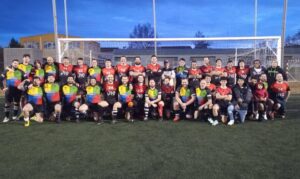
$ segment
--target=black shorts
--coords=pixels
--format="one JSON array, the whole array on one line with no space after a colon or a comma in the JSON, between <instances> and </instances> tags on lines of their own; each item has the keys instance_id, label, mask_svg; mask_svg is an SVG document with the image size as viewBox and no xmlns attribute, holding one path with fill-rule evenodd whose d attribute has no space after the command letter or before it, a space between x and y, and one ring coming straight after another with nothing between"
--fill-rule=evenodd
<instances>
[{"instance_id":1,"label":"black shorts","mask_svg":"<svg viewBox=\"0 0 300 179\"><path fill-rule=\"evenodd\" d=\"M68 116L72 115L72 114L75 110L75 106L74 105L75 101L71 103L67 103L63 105L62 110L62 115L64 116Z\"/></svg>"},{"instance_id":2,"label":"black shorts","mask_svg":"<svg viewBox=\"0 0 300 179\"><path fill-rule=\"evenodd\" d=\"M44 110L48 113L51 113L55 111L55 105L60 104L62 103L59 102L47 102L46 105L46 109Z\"/></svg>"},{"instance_id":3,"label":"black shorts","mask_svg":"<svg viewBox=\"0 0 300 179\"><path fill-rule=\"evenodd\" d=\"M31 112L38 113L43 113L44 111L44 106L43 105L39 105L31 103L28 103L32 105L33 109L33 111Z\"/></svg>"},{"instance_id":4,"label":"black shorts","mask_svg":"<svg viewBox=\"0 0 300 179\"><path fill-rule=\"evenodd\" d=\"M227 109L230 103L226 101L223 100L219 101L221 100L217 101L216 100L216 104L220 105L219 106L219 113L222 115L226 115L227 113Z\"/></svg>"},{"instance_id":5,"label":"black shorts","mask_svg":"<svg viewBox=\"0 0 300 179\"><path fill-rule=\"evenodd\" d=\"M187 106L186 105L186 109L184 112L183 110L180 106L180 108L182 112L188 115L193 115L194 109L194 107L193 103L191 104Z\"/></svg>"},{"instance_id":6,"label":"black shorts","mask_svg":"<svg viewBox=\"0 0 300 179\"><path fill-rule=\"evenodd\" d=\"M92 112L99 112L99 108L100 106L96 103L90 103L92 104L88 104L89 110Z\"/></svg>"},{"instance_id":7,"label":"black shorts","mask_svg":"<svg viewBox=\"0 0 300 179\"><path fill-rule=\"evenodd\" d=\"M145 99L140 99L136 98L136 100L135 98L133 102L136 109L143 109L145 105Z\"/></svg>"},{"instance_id":8,"label":"black shorts","mask_svg":"<svg viewBox=\"0 0 300 179\"><path fill-rule=\"evenodd\" d=\"M164 97L162 101L164 102L164 108L167 109L173 109L173 98L171 97L166 97L165 99Z\"/></svg>"},{"instance_id":9,"label":"black shorts","mask_svg":"<svg viewBox=\"0 0 300 179\"><path fill-rule=\"evenodd\" d=\"M9 88L5 93L5 103L13 103L11 102L19 103L22 95L22 91L21 91L16 88Z\"/></svg>"}]
</instances>

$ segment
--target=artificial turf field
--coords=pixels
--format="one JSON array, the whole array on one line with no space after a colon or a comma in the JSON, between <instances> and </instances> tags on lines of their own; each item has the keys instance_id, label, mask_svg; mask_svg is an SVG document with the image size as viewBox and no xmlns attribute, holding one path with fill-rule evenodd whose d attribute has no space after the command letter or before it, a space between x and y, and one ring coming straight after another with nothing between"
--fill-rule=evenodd
<instances>
[{"instance_id":1,"label":"artificial turf field","mask_svg":"<svg viewBox=\"0 0 300 179\"><path fill-rule=\"evenodd\" d=\"M300 178L300 96L292 96L289 101L287 119L262 122L247 121L242 125L229 126L221 125L214 127L202 122L183 121L176 123L169 121L160 122L156 121L129 123L125 123L96 125L92 122L82 122L78 124L70 122L65 122L58 124L47 122L40 124L32 122L30 128L24 128L22 122L11 122L7 124L0 124L0 178L36 178L40 179L51 178L263 178ZM3 98L1 98L0 106L3 105ZM3 111L2 107L0 113L3 117Z\"/></svg>"}]
</instances>

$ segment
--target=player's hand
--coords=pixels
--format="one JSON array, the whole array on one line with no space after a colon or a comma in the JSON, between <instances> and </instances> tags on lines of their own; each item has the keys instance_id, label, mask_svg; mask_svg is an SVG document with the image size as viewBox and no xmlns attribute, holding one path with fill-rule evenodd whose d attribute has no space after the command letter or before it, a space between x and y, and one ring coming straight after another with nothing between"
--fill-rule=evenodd
<instances>
[{"instance_id":1,"label":"player's hand","mask_svg":"<svg viewBox=\"0 0 300 179\"><path fill-rule=\"evenodd\" d=\"M186 109L186 103L182 103L182 105L181 105L184 110Z\"/></svg>"},{"instance_id":2,"label":"player's hand","mask_svg":"<svg viewBox=\"0 0 300 179\"><path fill-rule=\"evenodd\" d=\"M204 106L203 105L199 107L199 110L203 110Z\"/></svg>"},{"instance_id":3,"label":"player's hand","mask_svg":"<svg viewBox=\"0 0 300 179\"><path fill-rule=\"evenodd\" d=\"M157 106L157 104L153 103L152 106L156 108Z\"/></svg>"},{"instance_id":4,"label":"player's hand","mask_svg":"<svg viewBox=\"0 0 300 179\"><path fill-rule=\"evenodd\" d=\"M4 93L9 89L6 87L2 89L2 94L6 94Z\"/></svg>"},{"instance_id":5,"label":"player's hand","mask_svg":"<svg viewBox=\"0 0 300 179\"><path fill-rule=\"evenodd\" d=\"M33 84L29 84L28 87L28 89L31 89L33 86Z\"/></svg>"},{"instance_id":6,"label":"player's hand","mask_svg":"<svg viewBox=\"0 0 300 179\"><path fill-rule=\"evenodd\" d=\"M243 102L242 98L238 98L238 103L242 103Z\"/></svg>"},{"instance_id":7,"label":"player's hand","mask_svg":"<svg viewBox=\"0 0 300 179\"><path fill-rule=\"evenodd\" d=\"M129 89L132 90L133 90L133 85L131 84L129 84Z\"/></svg>"}]
</instances>

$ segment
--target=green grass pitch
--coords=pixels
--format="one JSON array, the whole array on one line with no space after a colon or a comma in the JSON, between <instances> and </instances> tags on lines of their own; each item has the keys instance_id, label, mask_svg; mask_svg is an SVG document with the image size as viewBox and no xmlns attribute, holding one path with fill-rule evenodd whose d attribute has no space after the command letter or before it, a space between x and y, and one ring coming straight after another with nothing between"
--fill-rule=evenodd
<instances>
[{"instance_id":1,"label":"green grass pitch","mask_svg":"<svg viewBox=\"0 0 300 179\"><path fill-rule=\"evenodd\" d=\"M47 122L40 124L34 123L28 128L24 128L22 122L11 122L7 124L0 124L0 178L35 178L39 179L54 178L165 178L299 178L300 172L300 113L299 104L300 96L292 96L289 101L287 119L262 122L247 122L243 125L236 125L232 127L221 125L214 127L202 122L195 122L183 121L176 123L169 121L160 122L156 121L129 123L125 123L96 125L92 122L83 122L79 124L68 122L58 124ZM3 120L3 98L0 98L1 116Z\"/></svg>"}]
</instances>

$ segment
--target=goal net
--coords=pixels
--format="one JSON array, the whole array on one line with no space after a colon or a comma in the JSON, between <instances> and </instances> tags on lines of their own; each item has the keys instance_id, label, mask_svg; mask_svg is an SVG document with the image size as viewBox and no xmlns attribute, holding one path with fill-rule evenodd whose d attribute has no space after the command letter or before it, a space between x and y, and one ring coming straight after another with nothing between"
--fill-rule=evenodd
<instances>
[{"instance_id":1,"label":"goal net","mask_svg":"<svg viewBox=\"0 0 300 179\"><path fill-rule=\"evenodd\" d=\"M115 65L118 62L121 56L126 56L129 63L133 62L136 56L140 56L144 65L150 62L150 58L154 54L158 56L159 63L163 64L163 60L169 60L172 66L176 66L178 59L185 58L188 66L190 60L196 60L199 65L202 65L203 57L209 57L213 65L216 59L221 58L225 64L229 59L234 61L236 65L239 59L244 59L247 65L251 65L254 59L260 59L264 66L269 66L273 58L277 59L279 64L281 64L281 38L278 36L268 36L266 37L229 37L207 38L124 38L59 38L57 47L59 62L64 56L68 56L74 64L77 58L82 57L85 61L85 63L89 65L92 59L97 59L100 65L103 65L105 59L111 59Z\"/></svg>"}]
</instances>

